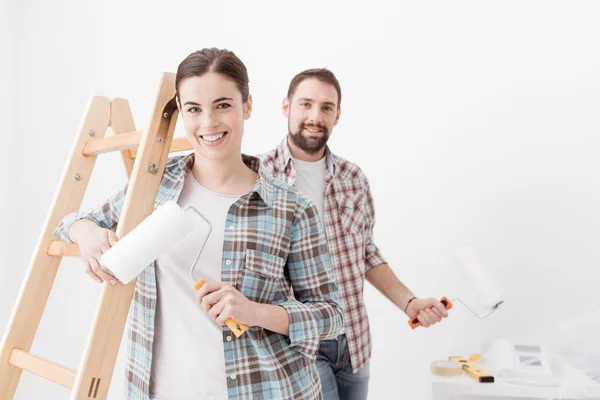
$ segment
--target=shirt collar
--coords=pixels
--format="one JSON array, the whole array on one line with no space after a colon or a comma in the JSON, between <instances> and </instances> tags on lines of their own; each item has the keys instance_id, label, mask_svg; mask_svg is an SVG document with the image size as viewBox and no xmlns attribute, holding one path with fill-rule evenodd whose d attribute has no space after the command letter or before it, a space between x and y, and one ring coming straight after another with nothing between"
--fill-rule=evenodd
<instances>
[{"instance_id":1,"label":"shirt collar","mask_svg":"<svg viewBox=\"0 0 600 400\"><path fill-rule=\"evenodd\" d=\"M293 172L293 175L295 175L295 169L293 165L293 158L289 146L288 139L287 135L279 145L277 151L279 164L283 166L283 170L287 172ZM325 155L327 170L327 174L329 178L335 176L335 166L333 154L327 145L325 148Z\"/></svg>"},{"instance_id":2,"label":"shirt collar","mask_svg":"<svg viewBox=\"0 0 600 400\"><path fill-rule=\"evenodd\" d=\"M245 165L257 173L257 175L252 192L257 194L262 199L264 203L271 207L273 206L274 190L272 183L261 173L260 166L260 159L256 157L244 154L242 154L242 159ZM195 153L193 152L186 156L185 156L178 161L178 165L183 173L190 171L194 163L195 157Z\"/></svg>"}]
</instances>

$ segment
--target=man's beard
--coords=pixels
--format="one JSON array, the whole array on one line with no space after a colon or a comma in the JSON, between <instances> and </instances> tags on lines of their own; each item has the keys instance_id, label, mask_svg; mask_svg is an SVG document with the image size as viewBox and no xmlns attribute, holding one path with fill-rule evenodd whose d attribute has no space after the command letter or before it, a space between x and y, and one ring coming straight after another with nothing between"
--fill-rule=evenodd
<instances>
[{"instance_id":1,"label":"man's beard","mask_svg":"<svg viewBox=\"0 0 600 400\"><path fill-rule=\"evenodd\" d=\"M304 151L309 154L315 154L319 152L326 146L329 136L329 130L325 126L318 124L300 124L296 133L292 133L290 127L288 126L289 135L292 142L298 147ZM303 131L308 128L316 128L322 130L322 136L317 139L310 139L303 135Z\"/></svg>"}]
</instances>

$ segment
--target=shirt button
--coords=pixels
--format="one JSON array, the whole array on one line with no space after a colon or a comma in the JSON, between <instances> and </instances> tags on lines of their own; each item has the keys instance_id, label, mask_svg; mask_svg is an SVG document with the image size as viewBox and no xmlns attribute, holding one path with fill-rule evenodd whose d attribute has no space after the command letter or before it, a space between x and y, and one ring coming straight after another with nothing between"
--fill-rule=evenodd
<instances>
[{"instance_id":1,"label":"shirt button","mask_svg":"<svg viewBox=\"0 0 600 400\"><path fill-rule=\"evenodd\" d=\"M235 229L234 228L234 225L230 225L229 228L231 230Z\"/></svg>"},{"instance_id":2,"label":"shirt button","mask_svg":"<svg viewBox=\"0 0 600 400\"><path fill-rule=\"evenodd\" d=\"M226 265L231 265L232 261L228 259L227 261L226 259Z\"/></svg>"},{"instance_id":3,"label":"shirt button","mask_svg":"<svg viewBox=\"0 0 600 400\"><path fill-rule=\"evenodd\" d=\"M236 375L234 374L233 374L229 377L233 380L237 379L236 378Z\"/></svg>"},{"instance_id":4,"label":"shirt button","mask_svg":"<svg viewBox=\"0 0 600 400\"><path fill-rule=\"evenodd\" d=\"M229 343L232 339L232 337L231 336L227 336L226 339Z\"/></svg>"}]
</instances>

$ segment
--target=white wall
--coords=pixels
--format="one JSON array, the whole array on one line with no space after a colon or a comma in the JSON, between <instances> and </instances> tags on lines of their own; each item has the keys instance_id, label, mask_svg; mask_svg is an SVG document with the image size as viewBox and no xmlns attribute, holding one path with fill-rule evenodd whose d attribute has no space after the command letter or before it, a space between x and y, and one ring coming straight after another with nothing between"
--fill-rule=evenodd
<instances>
[{"instance_id":1,"label":"white wall","mask_svg":"<svg viewBox=\"0 0 600 400\"><path fill-rule=\"evenodd\" d=\"M20 150L16 146L18 132L14 114L16 101L15 97L17 85L14 75L16 71L16 40L15 29L16 25L12 17L16 12L16 6L11 3L0 2L0 52L1 56L0 67L0 169L7 172L13 161L13 153ZM14 195L9 197L8 193L15 193L16 174L8 174L4 176L0 201L0 208L3 212L5 224L5 228L0 231L0 258L2 262L0 269L0 329L3 331L10 314L18 289L18 281L22 276L21 270L14 267L19 252L16 247L18 232L15 226L16 220L11 219L18 202Z\"/></svg>"},{"instance_id":2,"label":"white wall","mask_svg":"<svg viewBox=\"0 0 600 400\"><path fill-rule=\"evenodd\" d=\"M362 166L370 178L378 215L376 240L397 274L420 296L458 295L446 278L453 271L452 252L456 245L471 244L506 286L506 304L493 316L481 322L457 306L450 319L434 329L409 331L405 317L371 287L365 289L374 340L370 397L428 399L428 365L432 359L478 351L482 342L501 337L539 342L591 301L600 280L599 221L599 132L600 2L515 1L498 3L473 1L407 2L334 5L325 2L271 3L229 2L89 2L58 0L52 2L28 1L4 5L9 32L1 36L3 50L1 100L15 109L3 107L2 162L10 174L2 201L8 227L3 230L0 305L0 328L3 332L88 99L93 94L129 98L138 127L145 127L161 71L174 71L186 54L203 47L226 47L236 52L249 68L255 110L246 128L245 151L253 154L273 148L286 134L286 121L278 110L290 78L304 68L328 66L337 74L343 89L342 118L331 139L332 150ZM76 369L99 291L74 259L63 262L32 352ZM94 205L125 182L118 155L101 157L83 206ZM17 398L66 399L67 390L24 373ZM123 361L120 354L109 398L121 398Z\"/></svg>"}]
</instances>

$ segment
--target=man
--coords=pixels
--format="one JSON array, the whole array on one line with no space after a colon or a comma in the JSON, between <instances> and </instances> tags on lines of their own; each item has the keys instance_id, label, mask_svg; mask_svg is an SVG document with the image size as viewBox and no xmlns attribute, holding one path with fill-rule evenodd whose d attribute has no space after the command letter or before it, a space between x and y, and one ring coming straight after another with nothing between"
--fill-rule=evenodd
<instances>
[{"instance_id":1,"label":"man","mask_svg":"<svg viewBox=\"0 0 600 400\"><path fill-rule=\"evenodd\" d=\"M262 167L276 178L294 186L310 198L316 205L325 230L336 282L340 290L344 312L344 331L337 339L320 342L317 364L321 378L324 399L367 399L371 345L367 314L363 299L363 287L365 278L409 317L417 316L424 327L429 327L448 315L444 306L435 299L418 299L395 275L383 258L373 240L373 229L375 221L373 201L366 176L356 165L332 153L326 145L329 137L340 118L341 88L334 74L326 69L312 69L301 72L292 79L287 96L283 101L283 113L288 119L288 135L278 147L262 157Z\"/></svg>"}]
</instances>

